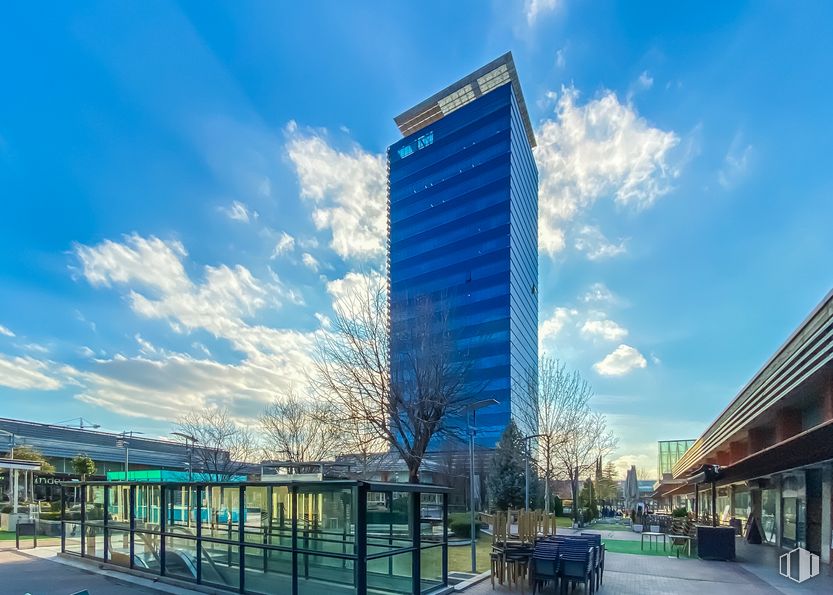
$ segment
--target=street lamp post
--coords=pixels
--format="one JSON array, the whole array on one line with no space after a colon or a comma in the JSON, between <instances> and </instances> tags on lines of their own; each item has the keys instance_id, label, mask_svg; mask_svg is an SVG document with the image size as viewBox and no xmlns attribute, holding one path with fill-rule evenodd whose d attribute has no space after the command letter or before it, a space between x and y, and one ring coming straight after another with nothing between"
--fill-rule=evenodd
<instances>
[{"instance_id":1,"label":"street lamp post","mask_svg":"<svg viewBox=\"0 0 833 595\"><path fill-rule=\"evenodd\" d=\"M545 434L535 434L523 438L525 449L525 509L529 511L529 473L530 453L531 447L529 441L532 439L545 436Z\"/></svg>"},{"instance_id":2,"label":"street lamp post","mask_svg":"<svg viewBox=\"0 0 833 595\"><path fill-rule=\"evenodd\" d=\"M468 426L469 439L470 469L470 528L471 550L471 569L472 573L476 573L476 546L475 523L475 514L474 491L475 487L474 474L474 439L476 432L476 410L493 405L500 404L496 399L486 399L469 404L463 408L467 413L471 411L471 422ZM469 423L468 414L467 416L467 424Z\"/></svg>"},{"instance_id":3,"label":"street lamp post","mask_svg":"<svg viewBox=\"0 0 833 595\"><path fill-rule=\"evenodd\" d=\"M129 437L131 440L134 434L142 434L142 432L134 431L123 431L120 438L117 439L116 444L117 447L125 449L125 461L124 465L125 475L124 481L128 481L129 463L129 444L130 446Z\"/></svg>"},{"instance_id":4,"label":"street lamp post","mask_svg":"<svg viewBox=\"0 0 833 595\"><path fill-rule=\"evenodd\" d=\"M193 479L193 451L198 440L197 438L192 435L181 432L171 432L171 434L182 438L185 440L188 458L188 480L190 484Z\"/></svg>"}]
</instances>

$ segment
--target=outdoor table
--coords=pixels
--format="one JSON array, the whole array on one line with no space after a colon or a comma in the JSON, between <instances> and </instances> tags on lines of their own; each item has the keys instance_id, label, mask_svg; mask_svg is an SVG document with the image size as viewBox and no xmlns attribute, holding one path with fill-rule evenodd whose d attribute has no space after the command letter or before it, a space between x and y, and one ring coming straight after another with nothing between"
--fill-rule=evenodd
<instances>
[{"instance_id":1,"label":"outdoor table","mask_svg":"<svg viewBox=\"0 0 833 595\"><path fill-rule=\"evenodd\" d=\"M666 551L666 534L657 532L641 532L641 549L644 549L644 539L647 535L649 539L649 550L651 547L652 542L657 544L658 548L658 541L661 536L663 540L663 550Z\"/></svg>"}]
</instances>

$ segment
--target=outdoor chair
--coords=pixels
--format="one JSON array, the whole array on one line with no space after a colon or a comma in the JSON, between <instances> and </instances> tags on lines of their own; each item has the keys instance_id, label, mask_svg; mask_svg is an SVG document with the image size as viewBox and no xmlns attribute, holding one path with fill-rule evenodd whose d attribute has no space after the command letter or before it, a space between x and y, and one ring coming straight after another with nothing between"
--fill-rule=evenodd
<instances>
[{"instance_id":1,"label":"outdoor chair","mask_svg":"<svg viewBox=\"0 0 833 595\"><path fill-rule=\"evenodd\" d=\"M594 567L594 548L584 540L570 540L564 542L560 550L560 563L559 570L562 593L566 592L567 583L569 583L574 587L577 582L583 583L586 592L591 593L595 592Z\"/></svg>"},{"instance_id":2,"label":"outdoor chair","mask_svg":"<svg viewBox=\"0 0 833 595\"><path fill-rule=\"evenodd\" d=\"M605 553L605 547L601 540L601 535L593 533L581 533L581 537L586 537L591 544L596 548L595 567L596 574L597 588L600 587L603 581Z\"/></svg>"},{"instance_id":3,"label":"outdoor chair","mask_svg":"<svg viewBox=\"0 0 833 595\"><path fill-rule=\"evenodd\" d=\"M512 545L505 548L503 555L507 583L511 589L513 584L519 584L523 594L524 590L524 584L526 580L533 551L530 547L521 545Z\"/></svg>"},{"instance_id":4,"label":"outdoor chair","mask_svg":"<svg viewBox=\"0 0 833 595\"><path fill-rule=\"evenodd\" d=\"M530 581L532 585L532 593L535 594L539 586L543 589L547 583L552 582L557 586L559 578L559 548L558 544L546 541L537 544L533 552L530 570Z\"/></svg>"},{"instance_id":5,"label":"outdoor chair","mask_svg":"<svg viewBox=\"0 0 833 595\"><path fill-rule=\"evenodd\" d=\"M687 548L690 557L692 541L690 526L690 521L686 518L674 518L671 524L671 528L668 536L670 539L672 549L676 551L677 558L680 558L680 552L683 548Z\"/></svg>"}]
</instances>

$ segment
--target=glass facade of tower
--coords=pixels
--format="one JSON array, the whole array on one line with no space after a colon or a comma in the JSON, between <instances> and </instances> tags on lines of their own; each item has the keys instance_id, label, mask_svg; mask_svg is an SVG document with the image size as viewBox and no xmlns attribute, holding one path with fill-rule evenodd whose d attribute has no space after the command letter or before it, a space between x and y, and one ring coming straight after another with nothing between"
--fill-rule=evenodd
<instances>
[{"instance_id":1,"label":"glass facade of tower","mask_svg":"<svg viewBox=\"0 0 833 595\"><path fill-rule=\"evenodd\" d=\"M416 304L425 298L448 314L446 324L455 354L470 361L464 394L471 402L494 398L500 403L477 411L477 443L488 448L495 444L512 417L524 432L536 432L529 405L529 388L537 383L537 304L538 262L537 239L537 172L517 95L511 82L485 87L491 80L480 77L480 96L470 97L389 148L389 268L393 378L397 378L398 355L409 349L399 337L408 335L404 328L414 319Z\"/></svg>"},{"instance_id":2,"label":"glass facade of tower","mask_svg":"<svg viewBox=\"0 0 833 595\"><path fill-rule=\"evenodd\" d=\"M658 441L658 460L657 477L661 481L664 475L671 475L674 466L688 449L694 444L695 440L690 439L686 440Z\"/></svg>"}]
</instances>

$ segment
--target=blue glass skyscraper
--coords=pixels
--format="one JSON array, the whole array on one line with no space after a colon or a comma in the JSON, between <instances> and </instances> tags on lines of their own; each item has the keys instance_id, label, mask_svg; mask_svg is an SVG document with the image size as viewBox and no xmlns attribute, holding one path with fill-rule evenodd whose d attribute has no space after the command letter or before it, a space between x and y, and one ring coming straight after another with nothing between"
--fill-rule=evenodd
<instances>
[{"instance_id":1,"label":"blue glass skyscraper","mask_svg":"<svg viewBox=\"0 0 833 595\"><path fill-rule=\"evenodd\" d=\"M510 52L394 118L405 138L388 148L389 220L389 280L393 378L397 378L398 351L409 348L395 338L407 335L404 328L422 297L445 308L449 333L455 353L471 362L464 394L471 402L494 398L499 403L477 412L478 444L493 447L512 417L526 433L535 433L534 415L530 415L530 387L537 386L538 318L537 171L531 150L536 142Z\"/></svg>"}]
</instances>

